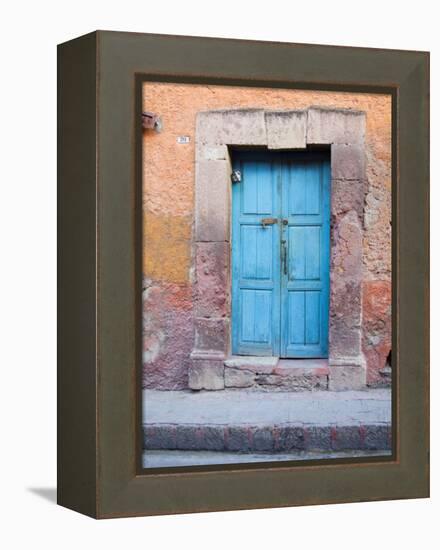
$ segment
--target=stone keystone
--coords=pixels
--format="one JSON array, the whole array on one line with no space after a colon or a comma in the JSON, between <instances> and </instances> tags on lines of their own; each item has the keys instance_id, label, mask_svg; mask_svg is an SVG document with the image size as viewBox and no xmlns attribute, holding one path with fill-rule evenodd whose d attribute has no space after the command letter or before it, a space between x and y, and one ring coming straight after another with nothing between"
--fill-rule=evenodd
<instances>
[{"instance_id":1,"label":"stone keystone","mask_svg":"<svg viewBox=\"0 0 440 550\"><path fill-rule=\"evenodd\" d=\"M306 149L306 137L307 115L307 111L266 111L265 116L267 136L267 145L269 149Z\"/></svg>"}]
</instances>

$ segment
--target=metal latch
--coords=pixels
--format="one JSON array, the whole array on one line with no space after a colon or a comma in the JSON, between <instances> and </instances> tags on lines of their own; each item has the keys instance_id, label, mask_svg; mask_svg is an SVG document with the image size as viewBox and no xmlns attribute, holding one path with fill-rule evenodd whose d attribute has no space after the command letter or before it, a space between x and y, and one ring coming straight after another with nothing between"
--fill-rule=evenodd
<instances>
[{"instance_id":1,"label":"metal latch","mask_svg":"<svg viewBox=\"0 0 440 550\"><path fill-rule=\"evenodd\" d=\"M275 218L263 218L261 221L261 225L265 228L269 225L273 225L277 223L279 219Z\"/></svg>"}]
</instances>

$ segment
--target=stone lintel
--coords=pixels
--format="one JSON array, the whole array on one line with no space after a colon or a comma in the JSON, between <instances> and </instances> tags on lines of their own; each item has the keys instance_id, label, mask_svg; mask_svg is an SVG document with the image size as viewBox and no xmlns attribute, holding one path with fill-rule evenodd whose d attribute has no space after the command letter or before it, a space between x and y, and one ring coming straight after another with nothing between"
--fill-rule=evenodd
<instances>
[{"instance_id":1,"label":"stone lintel","mask_svg":"<svg viewBox=\"0 0 440 550\"><path fill-rule=\"evenodd\" d=\"M307 116L307 111L290 110L280 111L269 110L265 112L265 119L267 135L267 143L268 149L306 149L306 144Z\"/></svg>"},{"instance_id":2,"label":"stone lintel","mask_svg":"<svg viewBox=\"0 0 440 550\"><path fill-rule=\"evenodd\" d=\"M266 135L265 118L265 113L264 109L228 109L224 110L201 112L197 113L196 126L196 142L199 144L206 144L213 145L217 144L240 145L266 145L267 141Z\"/></svg>"},{"instance_id":3,"label":"stone lintel","mask_svg":"<svg viewBox=\"0 0 440 550\"><path fill-rule=\"evenodd\" d=\"M337 109L317 107L312 107L308 109L307 130L307 144L317 144L321 145L336 144L363 144L365 139L365 112L347 109Z\"/></svg>"}]
</instances>

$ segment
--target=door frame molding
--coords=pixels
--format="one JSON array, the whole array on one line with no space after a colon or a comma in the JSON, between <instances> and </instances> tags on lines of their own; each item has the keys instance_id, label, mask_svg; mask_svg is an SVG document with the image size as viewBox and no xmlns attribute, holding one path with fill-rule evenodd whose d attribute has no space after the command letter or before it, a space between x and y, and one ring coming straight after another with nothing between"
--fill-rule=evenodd
<instances>
[{"instance_id":1,"label":"door frame molding","mask_svg":"<svg viewBox=\"0 0 440 550\"><path fill-rule=\"evenodd\" d=\"M317 107L312 106L305 110L234 109L203 111L197 114L195 153L195 218L193 242L194 274L194 345L189 372L189 388L218 390L224 388L224 362L231 350L231 174L232 170L229 147L252 146L266 147L270 150L303 150L311 146L329 146L331 153L331 218L329 336L329 390L360 389L366 386L366 366L361 346L362 314L362 259L364 191L366 183L365 152L365 131L366 117L363 111Z\"/></svg>"}]
</instances>

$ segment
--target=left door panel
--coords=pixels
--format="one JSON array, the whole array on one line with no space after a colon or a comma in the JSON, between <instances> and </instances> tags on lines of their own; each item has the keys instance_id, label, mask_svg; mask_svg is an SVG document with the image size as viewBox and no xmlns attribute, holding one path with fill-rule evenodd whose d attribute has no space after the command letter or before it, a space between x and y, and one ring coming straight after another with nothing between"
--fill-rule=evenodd
<instances>
[{"instance_id":1,"label":"left door panel","mask_svg":"<svg viewBox=\"0 0 440 550\"><path fill-rule=\"evenodd\" d=\"M232 353L243 355L279 355L280 292L279 269L280 239L279 231L280 207L280 184L278 164L270 159L269 155L256 152L245 152L234 155L233 160L234 169L241 171L241 181L232 184L232 347ZM265 219L270 219L267 225L263 223Z\"/></svg>"}]
</instances>

